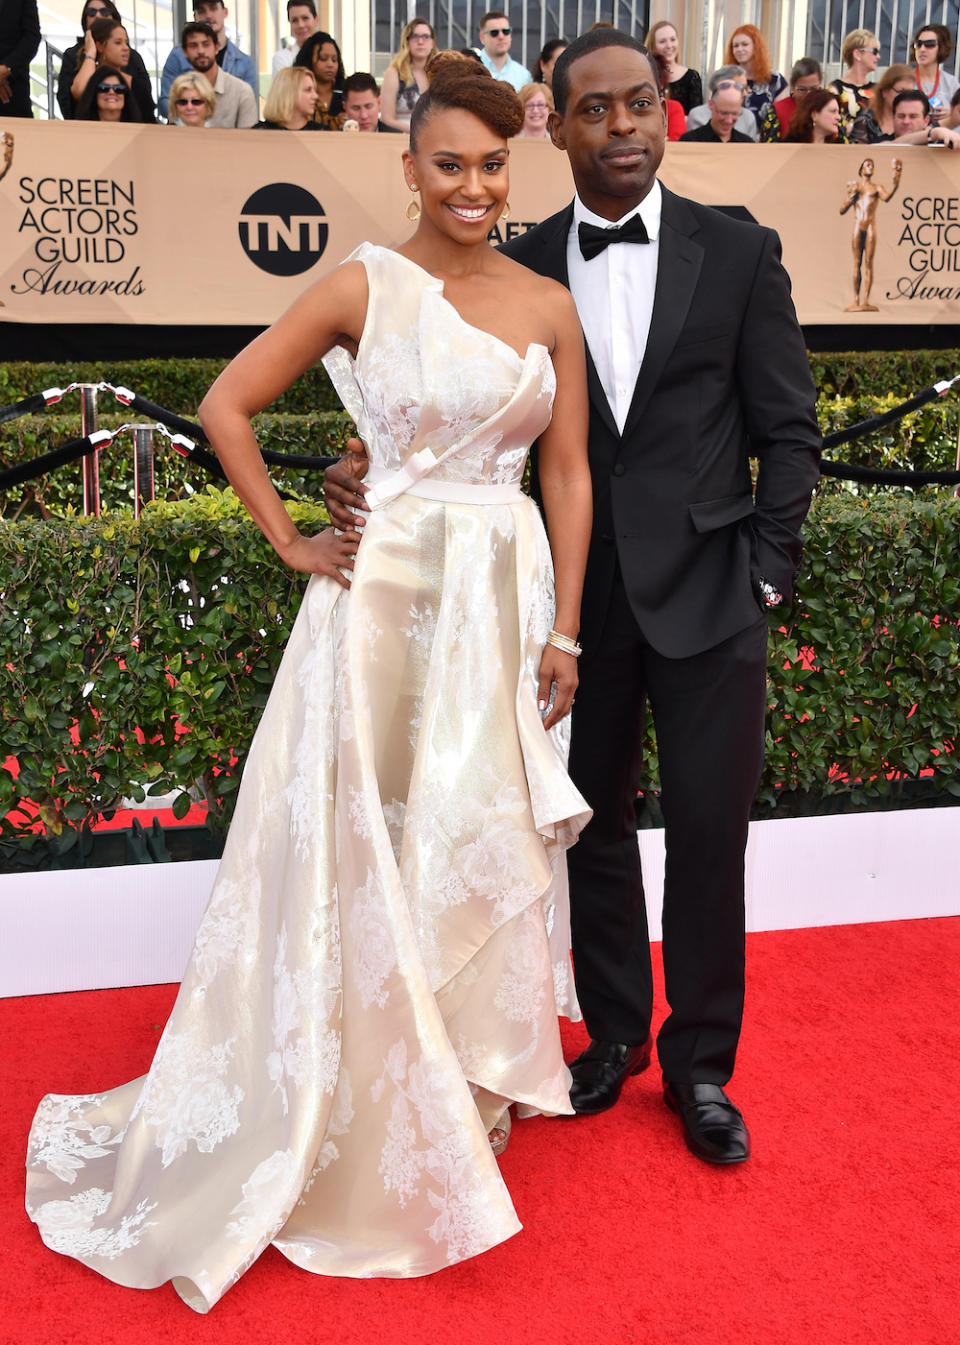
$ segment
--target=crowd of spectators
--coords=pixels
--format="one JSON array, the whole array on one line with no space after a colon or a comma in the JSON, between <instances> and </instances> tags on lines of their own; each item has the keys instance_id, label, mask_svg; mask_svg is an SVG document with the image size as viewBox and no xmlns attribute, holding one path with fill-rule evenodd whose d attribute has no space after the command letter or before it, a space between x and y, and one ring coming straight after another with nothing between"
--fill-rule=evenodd
<instances>
[{"instance_id":1,"label":"crowd of spectators","mask_svg":"<svg viewBox=\"0 0 960 1345\"><path fill-rule=\"evenodd\" d=\"M379 85L372 74L360 71L347 76L335 37L319 29L315 0L286 0L291 42L278 50L272 59L272 83L261 114L257 72L252 59L226 35L229 12L222 0L194 0L193 17L163 65L157 105L145 64L132 45L113 0L84 0L79 39L63 53L56 98L64 119L139 122L163 121L187 128L253 127L260 129L383 132L406 132L415 103L429 85L431 66L438 52L436 31L425 18L415 17L403 27L399 47ZM876 77L882 48L876 35L862 27L845 35L841 50L843 74L825 86L820 62L805 55L794 63L788 79L776 69L761 31L749 22L735 27L726 40L723 64L704 81L700 72L681 63L681 35L673 22L664 19L652 25L645 40L658 68L666 102L669 139L709 143L928 144L960 149L960 83L944 66L955 46L944 24L922 23L910 44L914 64L892 64ZM458 53L515 87L525 108L521 138L548 141L554 63L567 42L562 36L546 41L531 72L511 55L513 32L505 11L488 11L479 21L475 45ZM28 67L41 41L36 0L2 0L0 7L0 116L31 116Z\"/></svg>"}]
</instances>

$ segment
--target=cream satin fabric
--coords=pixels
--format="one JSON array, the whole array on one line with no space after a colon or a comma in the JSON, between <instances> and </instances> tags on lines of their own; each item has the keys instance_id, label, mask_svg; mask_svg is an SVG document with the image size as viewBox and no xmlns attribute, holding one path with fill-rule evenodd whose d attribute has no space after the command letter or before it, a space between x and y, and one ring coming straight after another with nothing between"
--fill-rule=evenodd
<instances>
[{"instance_id":1,"label":"cream satin fabric","mask_svg":"<svg viewBox=\"0 0 960 1345\"><path fill-rule=\"evenodd\" d=\"M80 1097L48 1095L29 1135L27 1207L47 1245L128 1286L148 1288L170 1280L191 1308L207 1311L269 1243L310 1271L341 1276L414 1276L437 1270L496 1245L520 1227L485 1134L512 1099L526 1112L570 1112L556 1015L578 1016L570 970L564 853L590 814L564 771L567 725L545 734L536 707L536 675L553 603L551 558L537 509L519 493L508 502L457 504L405 492L370 515L349 594L327 578L311 579L250 753L226 852L176 1003L148 1075L114 1091ZM365 244L354 255L369 272L368 319L355 363L338 350L327 364L382 480L428 448L434 492L519 484L529 443L549 421L555 377L546 349L532 345L524 356L462 320L429 274L392 252Z\"/></svg>"}]
</instances>

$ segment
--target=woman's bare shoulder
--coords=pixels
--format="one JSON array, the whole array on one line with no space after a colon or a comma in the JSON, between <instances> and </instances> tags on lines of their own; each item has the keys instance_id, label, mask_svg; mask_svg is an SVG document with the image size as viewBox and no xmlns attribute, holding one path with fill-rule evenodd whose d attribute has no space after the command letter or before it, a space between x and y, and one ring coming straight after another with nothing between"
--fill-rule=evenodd
<instances>
[{"instance_id":1,"label":"woman's bare shoulder","mask_svg":"<svg viewBox=\"0 0 960 1345\"><path fill-rule=\"evenodd\" d=\"M573 308L573 301L568 289L554 279L541 275L525 266L498 252L496 256L511 284L526 298L531 298L541 303L548 303L554 305L559 309Z\"/></svg>"}]
</instances>

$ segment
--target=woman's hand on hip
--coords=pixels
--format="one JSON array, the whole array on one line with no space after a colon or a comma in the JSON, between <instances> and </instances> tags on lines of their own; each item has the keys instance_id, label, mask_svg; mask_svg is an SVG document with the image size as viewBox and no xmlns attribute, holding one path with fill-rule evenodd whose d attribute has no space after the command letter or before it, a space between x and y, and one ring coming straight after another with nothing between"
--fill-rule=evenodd
<instances>
[{"instance_id":1,"label":"woman's hand on hip","mask_svg":"<svg viewBox=\"0 0 960 1345\"><path fill-rule=\"evenodd\" d=\"M301 535L280 553L283 560L289 567L299 572L328 575L343 587L349 589L351 580L342 573L343 569L353 571L356 553L361 540L360 534L354 531L339 532L330 527L312 536Z\"/></svg>"}]
</instances>

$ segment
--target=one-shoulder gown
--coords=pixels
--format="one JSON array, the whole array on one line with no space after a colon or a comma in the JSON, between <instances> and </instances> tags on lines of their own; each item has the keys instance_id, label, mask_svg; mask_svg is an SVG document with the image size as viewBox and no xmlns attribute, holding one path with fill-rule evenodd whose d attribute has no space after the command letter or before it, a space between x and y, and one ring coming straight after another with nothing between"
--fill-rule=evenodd
<instances>
[{"instance_id":1,"label":"one-shoulder gown","mask_svg":"<svg viewBox=\"0 0 960 1345\"><path fill-rule=\"evenodd\" d=\"M148 1289L170 1280L191 1308L206 1312L270 1243L305 1270L340 1276L417 1276L496 1246L520 1227L486 1135L510 1100L524 1113L570 1113L557 1016L578 1016L571 972L564 853L590 815L565 771L566 725L545 733L537 707L537 667L553 617L552 561L537 507L519 490L528 448L550 419L555 380L547 349L534 343L524 354L462 319L434 277L401 255L365 243L352 256L365 266L370 286L366 322L355 361L338 348L325 364L369 451L372 503L349 593L326 576L311 578L249 756L223 860L176 1002L148 1074L124 1086L85 1096L47 1095L39 1106L29 1139L27 1207L46 1244L124 1285Z\"/></svg>"}]
</instances>

